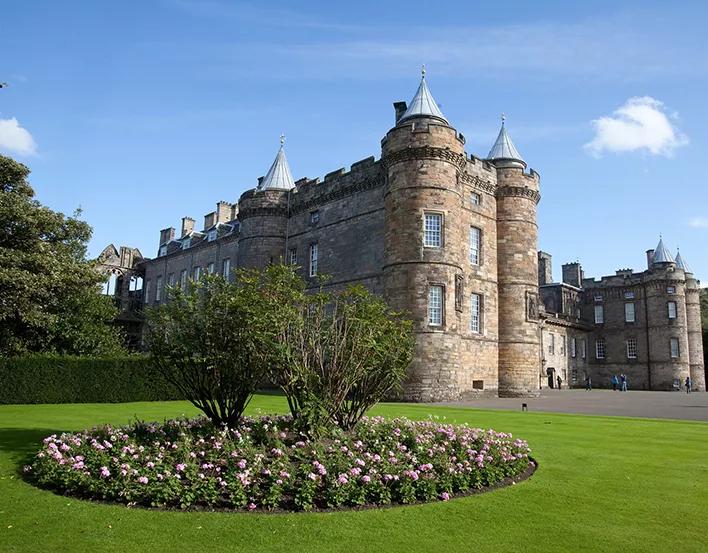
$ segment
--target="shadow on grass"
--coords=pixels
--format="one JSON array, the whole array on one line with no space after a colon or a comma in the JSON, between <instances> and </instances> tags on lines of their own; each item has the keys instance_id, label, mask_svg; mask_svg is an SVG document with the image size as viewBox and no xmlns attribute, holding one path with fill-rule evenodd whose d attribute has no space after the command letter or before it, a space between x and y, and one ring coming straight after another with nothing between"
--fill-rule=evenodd
<instances>
[{"instance_id":1,"label":"shadow on grass","mask_svg":"<svg viewBox=\"0 0 708 553\"><path fill-rule=\"evenodd\" d=\"M16 465L17 472L21 473L23 465L31 463L36 453L42 448L42 440L47 437L53 434L60 434L62 431L54 429L46 429L4 428L0 428L0 453L7 454L12 463Z\"/></svg>"}]
</instances>

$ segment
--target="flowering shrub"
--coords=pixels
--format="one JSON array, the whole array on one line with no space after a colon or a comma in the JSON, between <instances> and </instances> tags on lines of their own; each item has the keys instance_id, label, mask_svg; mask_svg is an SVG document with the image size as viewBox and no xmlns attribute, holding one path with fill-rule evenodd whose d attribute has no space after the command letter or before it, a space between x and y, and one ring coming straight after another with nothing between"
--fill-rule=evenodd
<instances>
[{"instance_id":1,"label":"flowering shrub","mask_svg":"<svg viewBox=\"0 0 708 553\"><path fill-rule=\"evenodd\" d=\"M520 475L535 464L527 457L531 450L525 442L509 434L443 423L435 420L415 421L404 419L365 418L351 431L338 430L315 443L294 431L292 416L243 417L235 428L217 428L205 418L169 420L162 424L138 422L122 427L101 426L75 434L50 435L32 464L24 467L26 477L37 484L73 496L149 506L187 508L194 505L213 508L306 510L317 508L439 500L501 482L504 478Z\"/></svg>"}]
</instances>

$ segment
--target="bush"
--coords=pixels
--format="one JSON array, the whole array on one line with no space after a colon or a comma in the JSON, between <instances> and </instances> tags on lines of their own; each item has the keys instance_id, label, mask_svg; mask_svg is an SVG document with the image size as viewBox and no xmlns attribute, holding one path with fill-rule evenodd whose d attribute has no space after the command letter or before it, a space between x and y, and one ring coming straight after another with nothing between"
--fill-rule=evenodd
<instances>
[{"instance_id":1,"label":"bush","mask_svg":"<svg viewBox=\"0 0 708 553\"><path fill-rule=\"evenodd\" d=\"M414 422L406 419L365 418L351 431L338 430L325 440L313 441L293 430L293 418L289 416L245 417L232 429L214 427L206 418L171 420L163 424L138 422L122 428L100 427L82 433L48 437L33 463L23 468L27 479L65 495L157 507L184 508L196 506L212 508L302 510L364 505L403 504L419 501L447 500L452 496L503 482L504 478L520 476L533 465L527 443L508 434L447 424L431 420Z\"/></svg>"},{"instance_id":2,"label":"bush","mask_svg":"<svg viewBox=\"0 0 708 553\"><path fill-rule=\"evenodd\" d=\"M0 404L55 403L112 403L142 401L157 401L182 399L176 391L159 375L152 370L147 358L139 356L131 356L101 359L60 356L38 356L0 358Z\"/></svg>"}]
</instances>

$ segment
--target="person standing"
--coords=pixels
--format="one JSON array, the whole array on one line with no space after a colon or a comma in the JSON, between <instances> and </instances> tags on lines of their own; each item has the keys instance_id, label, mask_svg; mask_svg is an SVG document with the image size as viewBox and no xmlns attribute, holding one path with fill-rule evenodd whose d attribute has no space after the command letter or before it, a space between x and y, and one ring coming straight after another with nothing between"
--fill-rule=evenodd
<instances>
[{"instance_id":1,"label":"person standing","mask_svg":"<svg viewBox=\"0 0 708 553\"><path fill-rule=\"evenodd\" d=\"M687 376L685 382L686 391L687 393L691 393L691 381L690 376Z\"/></svg>"},{"instance_id":2,"label":"person standing","mask_svg":"<svg viewBox=\"0 0 708 553\"><path fill-rule=\"evenodd\" d=\"M614 375L613 380L612 378L613 391L617 391L617 387L619 383L619 381L617 375Z\"/></svg>"},{"instance_id":3,"label":"person standing","mask_svg":"<svg viewBox=\"0 0 708 553\"><path fill-rule=\"evenodd\" d=\"M626 375L622 373L620 377L621 381L621 391L626 392L627 390L627 379Z\"/></svg>"},{"instance_id":4,"label":"person standing","mask_svg":"<svg viewBox=\"0 0 708 553\"><path fill-rule=\"evenodd\" d=\"M586 386L586 390L592 390L592 383L591 378L589 375L587 378Z\"/></svg>"},{"instance_id":5,"label":"person standing","mask_svg":"<svg viewBox=\"0 0 708 553\"><path fill-rule=\"evenodd\" d=\"M558 375L557 378L557 386L559 390L561 389L562 381L562 379L560 375Z\"/></svg>"}]
</instances>

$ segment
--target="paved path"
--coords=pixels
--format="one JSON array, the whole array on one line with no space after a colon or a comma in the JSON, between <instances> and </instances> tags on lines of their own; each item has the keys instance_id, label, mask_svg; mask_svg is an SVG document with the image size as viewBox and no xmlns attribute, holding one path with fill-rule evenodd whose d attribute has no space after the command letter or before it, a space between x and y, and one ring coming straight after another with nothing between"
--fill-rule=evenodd
<instances>
[{"instance_id":1,"label":"paved path","mask_svg":"<svg viewBox=\"0 0 708 553\"><path fill-rule=\"evenodd\" d=\"M521 410L522 403L527 403L529 411L637 417L702 421L708 421L708 393L662 392L637 391L617 392L610 390L599 390L564 389L560 390L543 390L539 398L485 399L459 403L440 403L435 405L489 409L512 410Z\"/></svg>"}]
</instances>

